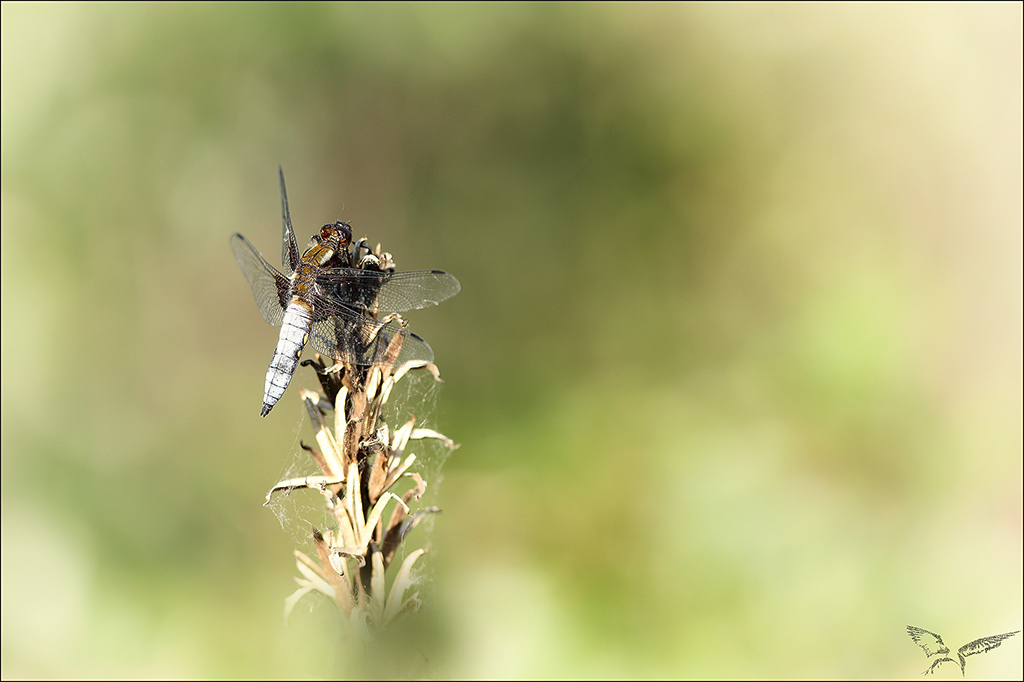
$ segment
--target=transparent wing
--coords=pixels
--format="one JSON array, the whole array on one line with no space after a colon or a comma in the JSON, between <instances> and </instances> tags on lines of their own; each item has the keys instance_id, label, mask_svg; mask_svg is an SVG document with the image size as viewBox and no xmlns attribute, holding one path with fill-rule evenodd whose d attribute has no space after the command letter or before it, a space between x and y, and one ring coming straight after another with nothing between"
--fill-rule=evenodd
<instances>
[{"instance_id":1,"label":"transparent wing","mask_svg":"<svg viewBox=\"0 0 1024 682\"><path fill-rule=\"evenodd\" d=\"M964 657L980 653L984 653L999 646L1002 641L1016 634L1021 631L1016 631L1009 633L977 639L959 648L958 653Z\"/></svg>"},{"instance_id":2,"label":"transparent wing","mask_svg":"<svg viewBox=\"0 0 1024 682\"><path fill-rule=\"evenodd\" d=\"M285 182L282 168L279 165L279 173L282 216L282 265L289 276L298 266L300 256L295 235L290 218Z\"/></svg>"},{"instance_id":3,"label":"transparent wing","mask_svg":"<svg viewBox=\"0 0 1024 682\"><path fill-rule=\"evenodd\" d=\"M399 321L393 319L377 320L352 311L347 311L341 315L327 317L314 322L309 341L318 352L336 361L343 361L355 365L368 365L389 363L396 367L408 364L422 365L432 362L434 357L432 350L425 340L405 329Z\"/></svg>"},{"instance_id":4,"label":"transparent wing","mask_svg":"<svg viewBox=\"0 0 1024 682\"><path fill-rule=\"evenodd\" d=\"M460 286L456 277L442 271L412 271L395 273L343 268L321 270L315 277L317 293L311 297L314 323L310 338L314 348L328 357L358 365L369 365L381 362L383 357L399 366L409 363L424 364L434 361L432 349L422 338L408 331L396 320L386 318L392 314L434 305L458 293Z\"/></svg>"},{"instance_id":5,"label":"transparent wing","mask_svg":"<svg viewBox=\"0 0 1024 682\"><path fill-rule=\"evenodd\" d=\"M236 233L230 239L230 244L240 267L251 288L259 310L263 318L271 325L280 326L282 322L289 284L288 280L264 259L252 244L240 234Z\"/></svg>"},{"instance_id":6,"label":"transparent wing","mask_svg":"<svg viewBox=\"0 0 1024 682\"><path fill-rule=\"evenodd\" d=\"M324 269L317 274L316 282L322 296L345 306L380 315L387 315L436 305L458 293L462 287L452 274L437 270L408 271L395 273L343 268Z\"/></svg>"}]
</instances>

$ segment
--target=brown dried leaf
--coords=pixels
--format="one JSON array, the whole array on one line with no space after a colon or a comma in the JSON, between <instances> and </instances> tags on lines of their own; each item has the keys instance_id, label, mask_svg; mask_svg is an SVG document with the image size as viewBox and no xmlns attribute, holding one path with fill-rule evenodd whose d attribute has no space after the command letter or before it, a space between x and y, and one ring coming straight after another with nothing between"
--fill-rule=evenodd
<instances>
[{"instance_id":1,"label":"brown dried leaf","mask_svg":"<svg viewBox=\"0 0 1024 682\"><path fill-rule=\"evenodd\" d=\"M387 478L387 458L377 449L372 456L372 460L368 462L368 486L367 486L369 502L373 504L378 500L385 487L384 485Z\"/></svg>"},{"instance_id":2,"label":"brown dried leaf","mask_svg":"<svg viewBox=\"0 0 1024 682\"><path fill-rule=\"evenodd\" d=\"M416 459L415 454L411 454L399 464L390 470L386 481L384 485L384 489L389 489L402 475L412 464Z\"/></svg>"},{"instance_id":3,"label":"brown dried leaf","mask_svg":"<svg viewBox=\"0 0 1024 682\"><path fill-rule=\"evenodd\" d=\"M375 622L380 622L384 611L385 589L385 567L380 550L375 547L371 550L371 564L372 566L370 584L370 596L371 616Z\"/></svg>"},{"instance_id":4,"label":"brown dried leaf","mask_svg":"<svg viewBox=\"0 0 1024 682\"><path fill-rule=\"evenodd\" d=\"M428 550L424 549L418 549L410 554L403 563L393 583L381 621L382 625L390 622L408 609L417 607L419 603L417 592L408 600L403 601L405 591L413 584L411 573L413 565Z\"/></svg>"},{"instance_id":5,"label":"brown dried leaf","mask_svg":"<svg viewBox=\"0 0 1024 682\"><path fill-rule=\"evenodd\" d=\"M450 439L439 432L432 429L424 428L418 428L413 430L409 437L412 439L434 439L441 440L442 442L448 449L453 450L457 449L459 446Z\"/></svg>"},{"instance_id":6,"label":"brown dried leaf","mask_svg":"<svg viewBox=\"0 0 1024 682\"><path fill-rule=\"evenodd\" d=\"M310 583L302 581L297 579L300 584L299 588L285 599L283 616L286 625L292 611L299 600L308 593L313 591L317 588Z\"/></svg>"},{"instance_id":7,"label":"brown dried leaf","mask_svg":"<svg viewBox=\"0 0 1024 682\"><path fill-rule=\"evenodd\" d=\"M440 509L436 507L431 507L419 511L407 517L404 517L390 527L381 546L385 567L389 566L397 549L408 534L419 522L424 517L428 514L441 513Z\"/></svg>"},{"instance_id":8,"label":"brown dried leaf","mask_svg":"<svg viewBox=\"0 0 1024 682\"><path fill-rule=\"evenodd\" d=\"M312 536L319 560L323 570L320 574L325 574L333 591L333 597L336 604L343 613L348 613L352 607L351 593L346 589L341 577L332 564L330 560L331 549L318 529L313 528Z\"/></svg>"},{"instance_id":9,"label":"brown dried leaf","mask_svg":"<svg viewBox=\"0 0 1024 682\"><path fill-rule=\"evenodd\" d=\"M345 426L343 441L343 448L346 466L355 462L359 443L362 438L366 405L365 393L353 391L350 395L350 407Z\"/></svg>"},{"instance_id":10,"label":"brown dried leaf","mask_svg":"<svg viewBox=\"0 0 1024 682\"><path fill-rule=\"evenodd\" d=\"M314 427L316 440L321 449L322 464L318 462L325 475L336 476L343 476L345 470L341 463L341 458L339 449L333 435L324 422L322 412L316 407L316 403L319 399L318 395L301 388L300 393Z\"/></svg>"},{"instance_id":11,"label":"brown dried leaf","mask_svg":"<svg viewBox=\"0 0 1024 682\"><path fill-rule=\"evenodd\" d=\"M412 433L416 418L414 415L408 422L394 432L391 442L391 448L398 457L402 455Z\"/></svg>"},{"instance_id":12,"label":"brown dried leaf","mask_svg":"<svg viewBox=\"0 0 1024 682\"><path fill-rule=\"evenodd\" d=\"M271 488L266 497L265 506L269 504L273 493L283 491L287 493L297 489L304 488L316 489L327 495L328 486L344 483L344 479L334 476L307 476L280 481ZM334 496L332 491L329 496Z\"/></svg>"}]
</instances>

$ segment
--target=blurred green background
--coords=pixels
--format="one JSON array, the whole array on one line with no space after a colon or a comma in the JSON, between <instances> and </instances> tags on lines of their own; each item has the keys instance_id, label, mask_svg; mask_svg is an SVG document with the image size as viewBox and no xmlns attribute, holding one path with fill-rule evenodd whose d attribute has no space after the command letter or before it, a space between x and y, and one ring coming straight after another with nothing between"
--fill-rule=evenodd
<instances>
[{"instance_id":1,"label":"blurred green background","mask_svg":"<svg viewBox=\"0 0 1024 682\"><path fill-rule=\"evenodd\" d=\"M1022 627L1022 5L863 6L659 5L48 5L2 4L2 675L8 677L335 677L366 673L448 677L557 676L916 677L929 663L903 631L909 623L940 633L949 646ZM279 252L278 163L284 167L300 242L325 222L342 219L392 253L401 269L440 268L459 276L463 293L439 307L408 316L433 347L445 383L432 391L428 423L462 444L429 482L444 514L409 538L410 548L426 545L422 612L361 657L351 654L330 604L304 603L284 626L281 601L293 588L295 538L260 502L310 436L294 385L267 420L258 418L263 379L278 333L262 322L227 243L240 230L274 262ZM968 662L967 676L1022 677L1022 635ZM307 369L295 384L315 385Z\"/></svg>"}]
</instances>

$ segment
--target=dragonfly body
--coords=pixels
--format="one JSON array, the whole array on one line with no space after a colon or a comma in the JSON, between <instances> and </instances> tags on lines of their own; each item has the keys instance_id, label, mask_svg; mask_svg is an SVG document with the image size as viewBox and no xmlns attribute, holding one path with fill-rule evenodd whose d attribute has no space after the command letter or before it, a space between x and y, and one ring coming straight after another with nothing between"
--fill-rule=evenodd
<instances>
[{"instance_id":1,"label":"dragonfly body","mask_svg":"<svg viewBox=\"0 0 1024 682\"><path fill-rule=\"evenodd\" d=\"M289 280L290 301L284 311L278 342L265 379L265 390L261 416L266 416L284 393L297 367L302 351L308 340L313 318L312 298L316 289L315 278L319 269L329 262L339 248L346 248L352 234L345 224L324 225L319 236L303 256Z\"/></svg>"},{"instance_id":2,"label":"dragonfly body","mask_svg":"<svg viewBox=\"0 0 1024 682\"><path fill-rule=\"evenodd\" d=\"M310 340L317 351L337 361L366 365L373 363L381 347L398 334L403 337L398 359L400 363L429 363L433 358L432 350L420 337L406 331L397 313L436 304L458 293L460 285L452 275L438 270L401 272L380 268L376 258L358 258L362 239L350 253L351 231L347 223L337 222L323 226L300 257L289 215L284 179L281 172L282 223L282 259L287 277L271 266L245 237L237 233L229 240L237 260L252 289L260 312L268 323L282 326L273 357L267 371L261 416L266 416L283 395L297 367L303 349Z\"/></svg>"},{"instance_id":3,"label":"dragonfly body","mask_svg":"<svg viewBox=\"0 0 1024 682\"><path fill-rule=\"evenodd\" d=\"M266 416L282 396L295 372L303 349L307 341L312 321L312 312L302 300L289 305L285 312L281 330L276 348L265 378L265 389L261 416Z\"/></svg>"}]
</instances>

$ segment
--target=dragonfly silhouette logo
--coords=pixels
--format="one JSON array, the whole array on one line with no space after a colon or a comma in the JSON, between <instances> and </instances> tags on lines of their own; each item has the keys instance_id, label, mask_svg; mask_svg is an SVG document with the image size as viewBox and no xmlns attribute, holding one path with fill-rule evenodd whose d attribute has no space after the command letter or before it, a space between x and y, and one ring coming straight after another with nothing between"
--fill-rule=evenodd
<instances>
[{"instance_id":1,"label":"dragonfly silhouette logo","mask_svg":"<svg viewBox=\"0 0 1024 682\"><path fill-rule=\"evenodd\" d=\"M922 673L926 675L933 674L940 665L948 662L959 663L963 677L965 673L966 657L973 655L987 652L1000 646L1002 641L1020 632L1016 631L977 639L962 646L957 651L958 661L949 656L950 650L939 635L923 629L912 626L907 626L907 632L914 642L924 650L926 657L941 656L932 662L931 666Z\"/></svg>"}]
</instances>

